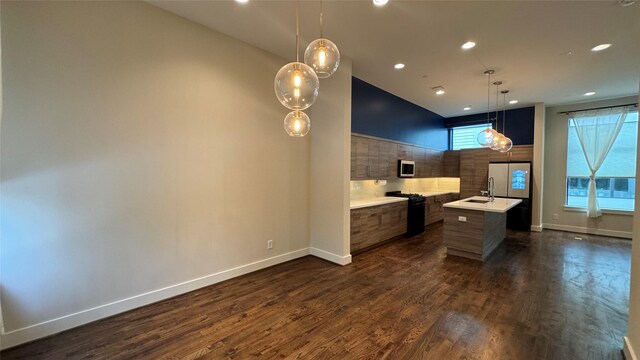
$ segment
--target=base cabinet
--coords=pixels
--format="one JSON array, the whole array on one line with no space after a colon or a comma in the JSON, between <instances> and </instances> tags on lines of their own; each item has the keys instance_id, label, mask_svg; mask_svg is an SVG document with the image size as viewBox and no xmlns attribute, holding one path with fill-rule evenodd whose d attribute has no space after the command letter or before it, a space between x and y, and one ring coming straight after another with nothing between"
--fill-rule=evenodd
<instances>
[{"instance_id":1,"label":"base cabinet","mask_svg":"<svg viewBox=\"0 0 640 360\"><path fill-rule=\"evenodd\" d=\"M442 221L444 217L444 209L443 205L447 203L452 201L459 200L459 194L446 194L444 195L430 196L426 198L425 221L425 225L429 225L439 221Z\"/></svg>"},{"instance_id":2,"label":"base cabinet","mask_svg":"<svg viewBox=\"0 0 640 360\"><path fill-rule=\"evenodd\" d=\"M350 221L351 227L350 233L351 253L355 252L404 234L407 232L407 215L408 207L406 202L400 202L396 203L388 204L350 210Z\"/></svg>"},{"instance_id":3,"label":"base cabinet","mask_svg":"<svg viewBox=\"0 0 640 360\"><path fill-rule=\"evenodd\" d=\"M459 256L481 261L485 261L500 244L504 240L506 232L506 213L502 213L483 211L448 208L445 208L443 243L447 248L447 255Z\"/></svg>"}]
</instances>

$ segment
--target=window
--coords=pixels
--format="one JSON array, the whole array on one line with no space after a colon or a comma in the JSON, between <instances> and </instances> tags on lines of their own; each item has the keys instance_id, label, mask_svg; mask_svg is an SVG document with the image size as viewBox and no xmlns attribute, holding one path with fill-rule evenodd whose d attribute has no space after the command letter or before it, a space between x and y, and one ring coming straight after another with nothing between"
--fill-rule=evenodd
<instances>
[{"instance_id":1,"label":"window","mask_svg":"<svg viewBox=\"0 0 640 360\"><path fill-rule=\"evenodd\" d=\"M599 207L603 209L634 211L637 133L638 129L638 111L628 113L623 126L615 142L601 167L597 172L596 189ZM587 208L587 197L590 171L585 159L573 124L569 121L567 152L567 177L566 206Z\"/></svg>"},{"instance_id":2,"label":"window","mask_svg":"<svg viewBox=\"0 0 640 360\"><path fill-rule=\"evenodd\" d=\"M450 145L451 150L456 150L472 148L476 148L483 147L477 142L477 137L480 132L491 126L485 123L480 125L472 125L466 126L454 127L450 129Z\"/></svg>"}]
</instances>

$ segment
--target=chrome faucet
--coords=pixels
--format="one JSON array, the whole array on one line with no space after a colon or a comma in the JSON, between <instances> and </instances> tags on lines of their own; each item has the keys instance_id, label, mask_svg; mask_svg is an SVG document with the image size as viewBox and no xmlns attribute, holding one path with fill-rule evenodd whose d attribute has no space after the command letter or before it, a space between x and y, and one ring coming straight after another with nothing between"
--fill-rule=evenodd
<instances>
[{"instance_id":1,"label":"chrome faucet","mask_svg":"<svg viewBox=\"0 0 640 360\"><path fill-rule=\"evenodd\" d=\"M490 201L493 202L495 198L494 197L494 193L495 189L494 188L495 186L493 177L490 177L488 181L488 196Z\"/></svg>"},{"instance_id":2,"label":"chrome faucet","mask_svg":"<svg viewBox=\"0 0 640 360\"><path fill-rule=\"evenodd\" d=\"M481 195L485 195L488 197L489 201L493 202L495 198L494 195L494 181L493 177L490 177L488 181L488 190L486 191L481 191Z\"/></svg>"}]
</instances>

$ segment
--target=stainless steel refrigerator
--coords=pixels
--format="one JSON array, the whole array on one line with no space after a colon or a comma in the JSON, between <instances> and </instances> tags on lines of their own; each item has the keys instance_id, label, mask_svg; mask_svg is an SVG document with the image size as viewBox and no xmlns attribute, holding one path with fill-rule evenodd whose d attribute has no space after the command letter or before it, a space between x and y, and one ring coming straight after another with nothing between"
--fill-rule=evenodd
<instances>
[{"instance_id":1,"label":"stainless steel refrigerator","mask_svg":"<svg viewBox=\"0 0 640 360\"><path fill-rule=\"evenodd\" d=\"M517 163L489 163L489 178L493 178L494 182L494 197L523 199L520 204L508 211L507 216L507 227L513 229L526 230L530 230L531 224L531 204L530 200L531 194L531 188L530 184L531 178L531 163L527 162L521 162Z\"/></svg>"}]
</instances>

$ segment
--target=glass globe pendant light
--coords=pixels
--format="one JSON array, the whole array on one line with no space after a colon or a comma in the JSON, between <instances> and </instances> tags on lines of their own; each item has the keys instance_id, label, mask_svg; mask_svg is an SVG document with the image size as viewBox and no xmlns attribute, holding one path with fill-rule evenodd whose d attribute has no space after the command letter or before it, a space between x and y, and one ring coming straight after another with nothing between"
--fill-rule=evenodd
<instances>
[{"instance_id":1,"label":"glass globe pendant light","mask_svg":"<svg viewBox=\"0 0 640 360\"><path fill-rule=\"evenodd\" d=\"M319 92L319 80L314 70L305 64L296 61L285 65L278 72L274 81L274 88L276 96L282 105L292 110L303 110L309 108L315 101Z\"/></svg>"},{"instance_id":2,"label":"glass globe pendant light","mask_svg":"<svg viewBox=\"0 0 640 360\"><path fill-rule=\"evenodd\" d=\"M309 44L304 53L304 62L312 68L319 78L328 78L337 70L340 60L340 54L336 45L331 41L323 37L323 27L322 18L323 14L322 9L322 0L320 2L320 38L315 40Z\"/></svg>"},{"instance_id":3,"label":"glass globe pendant light","mask_svg":"<svg viewBox=\"0 0 640 360\"><path fill-rule=\"evenodd\" d=\"M483 130L478 134L477 138L477 142L482 146L487 147L491 146L494 136L498 133L491 127L487 127L487 128ZM493 70L488 70L483 73L488 76L488 90L487 95L488 93L487 100L488 98L487 105L487 125L491 126L490 117L490 85L491 75L496 72Z\"/></svg>"},{"instance_id":4,"label":"glass globe pendant light","mask_svg":"<svg viewBox=\"0 0 640 360\"><path fill-rule=\"evenodd\" d=\"M296 137L303 137L309 132L310 128L310 119L307 114L302 111L298 110L294 110L287 114L284 120L284 126L285 130L289 136Z\"/></svg>"},{"instance_id":5,"label":"glass globe pendant light","mask_svg":"<svg viewBox=\"0 0 640 360\"><path fill-rule=\"evenodd\" d=\"M510 151L513 146L513 144L512 140L505 135L503 135L499 142L498 151L502 152L503 153ZM505 133L506 123L506 96L509 92L508 90L504 90L500 92L503 94L503 133Z\"/></svg>"},{"instance_id":6,"label":"glass globe pendant light","mask_svg":"<svg viewBox=\"0 0 640 360\"><path fill-rule=\"evenodd\" d=\"M285 65L278 72L274 81L274 88L276 96L281 103L286 107L292 110L304 110L311 106L315 101L319 92L319 80L314 70L306 64L299 62L299 11L297 7L296 12L296 61Z\"/></svg>"}]
</instances>

